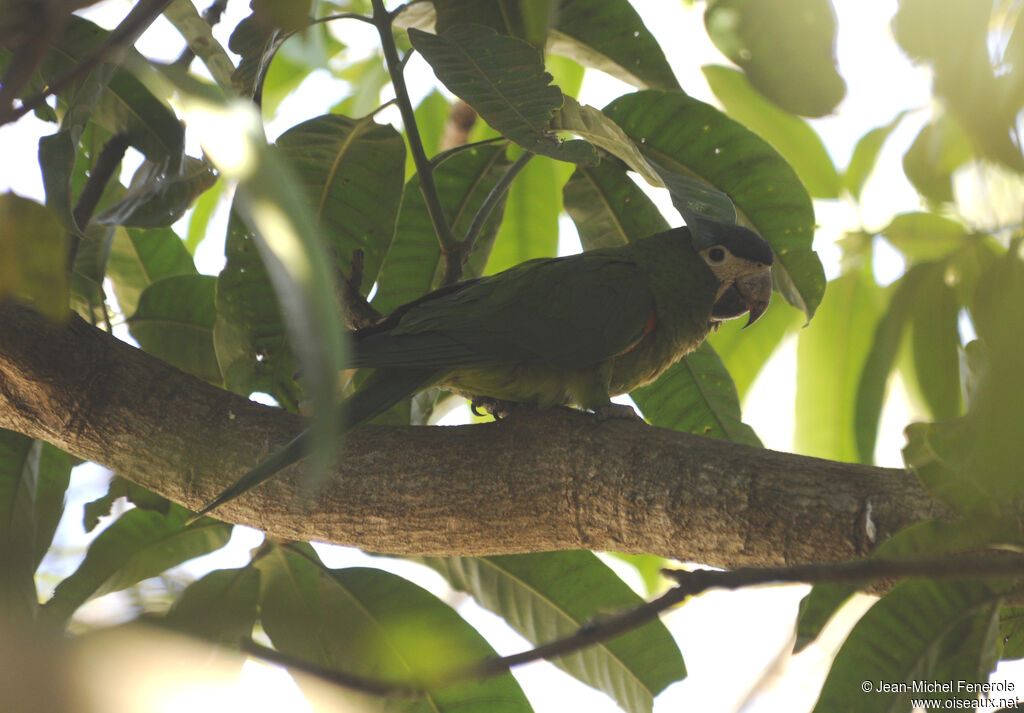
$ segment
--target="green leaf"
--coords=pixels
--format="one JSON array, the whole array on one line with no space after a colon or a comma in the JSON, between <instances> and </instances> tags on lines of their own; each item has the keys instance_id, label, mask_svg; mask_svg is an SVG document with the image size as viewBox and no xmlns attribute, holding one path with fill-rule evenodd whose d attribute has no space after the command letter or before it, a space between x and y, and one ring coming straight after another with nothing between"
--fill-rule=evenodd
<instances>
[{"instance_id":1,"label":"green leaf","mask_svg":"<svg viewBox=\"0 0 1024 713\"><path fill-rule=\"evenodd\" d=\"M132 315L137 308L140 295L151 285L164 278L179 275L196 275L197 271L190 254L181 239L170 229L154 229L148 230L122 229L115 231L108 260L106 274L111 280L115 294L124 314Z\"/></svg>"},{"instance_id":2,"label":"green leaf","mask_svg":"<svg viewBox=\"0 0 1024 713\"><path fill-rule=\"evenodd\" d=\"M170 226L183 216L185 212L198 196L210 188L218 179L207 162L186 156L181 171L170 173L161 165L151 162L144 163L135 174L128 190L122 199L92 218L98 224L145 228Z\"/></svg>"},{"instance_id":3,"label":"green leaf","mask_svg":"<svg viewBox=\"0 0 1024 713\"><path fill-rule=\"evenodd\" d=\"M252 565L241 568L215 570L189 585L174 604L162 622L182 632L219 643L227 647L236 647L242 638L250 636L258 614L257 609L260 581L260 571Z\"/></svg>"},{"instance_id":4,"label":"green leaf","mask_svg":"<svg viewBox=\"0 0 1024 713\"><path fill-rule=\"evenodd\" d=\"M928 294L921 292L934 265L911 267L889 290L891 294L888 307L882 314L875 328L870 348L859 377L856 394L854 423L857 451L860 461L866 463L873 463L878 428L890 374L893 370L907 324L915 310L920 311L928 302Z\"/></svg>"},{"instance_id":5,"label":"green leaf","mask_svg":"<svg viewBox=\"0 0 1024 713\"><path fill-rule=\"evenodd\" d=\"M947 115L943 115L938 119L922 128L910 147L904 155L902 163L904 172L916 190L930 203L937 204L952 202L954 198L951 174L971 158L970 142L957 123Z\"/></svg>"},{"instance_id":6,"label":"green leaf","mask_svg":"<svg viewBox=\"0 0 1024 713\"><path fill-rule=\"evenodd\" d=\"M1002 642L1002 650L999 658L1003 660L1024 658L1024 607L1005 607L1000 610L1000 635Z\"/></svg>"},{"instance_id":7,"label":"green leaf","mask_svg":"<svg viewBox=\"0 0 1024 713\"><path fill-rule=\"evenodd\" d=\"M140 297L137 309L128 321L131 333L143 349L183 370L210 382L219 384L222 380L213 344L213 331L216 314L215 301L216 277L201 275L177 275L164 278L147 287Z\"/></svg>"},{"instance_id":8,"label":"green leaf","mask_svg":"<svg viewBox=\"0 0 1024 713\"><path fill-rule=\"evenodd\" d=\"M541 157L535 157L520 173L512 184L505 202L502 220L490 255L486 262L486 274L493 274L534 258L555 256L558 251L558 217L561 211L561 198L560 189L568 178L572 167Z\"/></svg>"},{"instance_id":9,"label":"green leaf","mask_svg":"<svg viewBox=\"0 0 1024 713\"><path fill-rule=\"evenodd\" d=\"M755 446L762 445L754 430L741 421L741 412L737 392L728 371L710 344L705 342L696 350L671 367L659 377L657 384L646 386L631 392L631 396L648 421L654 425Z\"/></svg>"},{"instance_id":10,"label":"green leaf","mask_svg":"<svg viewBox=\"0 0 1024 713\"><path fill-rule=\"evenodd\" d=\"M197 247L207 236L210 231L210 221L215 211L218 207L224 194L225 181L219 181L198 198L193 207L184 241L186 249L190 255L194 255Z\"/></svg>"},{"instance_id":11,"label":"green leaf","mask_svg":"<svg viewBox=\"0 0 1024 713\"><path fill-rule=\"evenodd\" d=\"M565 0L559 4L557 21L549 34L549 52L571 58L586 66L601 70L616 78L639 87L662 89L678 89L679 85L658 42L644 25L639 15L627 0Z\"/></svg>"},{"instance_id":12,"label":"green leaf","mask_svg":"<svg viewBox=\"0 0 1024 713\"><path fill-rule=\"evenodd\" d=\"M388 313L400 305L422 296L437 286L443 269L439 244L427 211L417 176L412 176L406 188L395 240L385 262L378 281L379 287L372 304L381 312ZM464 236L481 204L508 167L507 143L471 147L450 156L434 170L434 179L445 215L456 236ZM502 202L487 220L475 247L474 258L469 267L473 269L479 259L486 262L502 219L504 207Z\"/></svg>"},{"instance_id":13,"label":"green leaf","mask_svg":"<svg viewBox=\"0 0 1024 713\"><path fill-rule=\"evenodd\" d=\"M308 545L274 546L254 563L261 574L260 612L263 627L278 650L349 673L395 681L407 681L431 676L495 656L495 652L480 635L445 604L417 586L393 574L370 568L329 569L323 565ZM513 676L505 675L443 687L417 698L389 698L387 710L424 712L463 711L526 712L532 710ZM366 703L367 699L349 691L338 691L321 702L326 711ZM369 700L377 706L381 699Z\"/></svg>"},{"instance_id":14,"label":"green leaf","mask_svg":"<svg viewBox=\"0 0 1024 713\"><path fill-rule=\"evenodd\" d=\"M618 98L603 110L637 143L647 159L680 176L694 176L715 190L725 192L735 205L741 222L752 227L770 244L777 257L773 273L776 289L792 304L805 312L809 319L819 304L825 283L823 267L811 247L814 225L813 210L809 196L797 176L776 151L754 134L709 105L677 93L647 90Z\"/></svg>"},{"instance_id":15,"label":"green leaf","mask_svg":"<svg viewBox=\"0 0 1024 713\"><path fill-rule=\"evenodd\" d=\"M957 554L1005 544L1015 546L1021 541L1013 522L997 520L986 515L947 521L927 521L916 523L900 531L879 545L872 554L873 558L894 559ZM863 585L824 582L816 584L801 601L797 625L797 638L794 653L798 652L815 639L836 610Z\"/></svg>"},{"instance_id":16,"label":"green leaf","mask_svg":"<svg viewBox=\"0 0 1024 713\"><path fill-rule=\"evenodd\" d=\"M123 478L115 475L109 481L107 492L102 496L85 504L83 511L82 525L86 532L90 532L98 525L101 518L111 515L114 503L122 497L136 506L143 509L156 511L165 515L170 512L172 505L170 501L145 488Z\"/></svg>"},{"instance_id":17,"label":"green leaf","mask_svg":"<svg viewBox=\"0 0 1024 713\"><path fill-rule=\"evenodd\" d=\"M908 112L906 110L901 112L887 125L870 130L859 139L855 147L848 166L842 178L843 187L858 201L864 185L875 166L879 154L885 142L897 127Z\"/></svg>"},{"instance_id":18,"label":"green leaf","mask_svg":"<svg viewBox=\"0 0 1024 713\"><path fill-rule=\"evenodd\" d=\"M184 130L176 115L149 91L136 77L114 64L101 64L100 67L58 95L62 101L71 101L71 116L62 120L62 128L69 129L84 127L86 120L95 122L114 134L124 134L132 145L152 161L163 162L173 171L180 163L183 153ZM107 39L110 32L87 20L71 15L67 19L63 32L51 45L50 52L41 65L42 75L49 83L81 61ZM143 62L142 57L130 49L130 58ZM77 143L77 136L72 135L73 143Z\"/></svg>"},{"instance_id":19,"label":"green leaf","mask_svg":"<svg viewBox=\"0 0 1024 713\"><path fill-rule=\"evenodd\" d=\"M900 583L865 614L850 633L836 657L815 709L815 713L898 712L909 710L910 697L917 695L909 690L914 682L931 681L953 682L953 693L929 693L927 698L968 700L975 697L977 693L957 692L957 680L984 681L994 665L998 617L1001 594L985 583L966 581L933 582L926 579ZM860 687L864 681L907 685L908 693L865 691Z\"/></svg>"},{"instance_id":20,"label":"green leaf","mask_svg":"<svg viewBox=\"0 0 1024 713\"><path fill-rule=\"evenodd\" d=\"M755 89L743 73L723 66L707 65L701 68L712 90L730 116L740 122L770 143L791 165L813 198L839 198L841 179L821 138L806 121L778 108Z\"/></svg>"},{"instance_id":21,"label":"green leaf","mask_svg":"<svg viewBox=\"0 0 1024 713\"><path fill-rule=\"evenodd\" d=\"M1016 127L1016 116L1020 108L1005 87L1006 67L994 68L990 59L990 27L993 11L992 0L982 0L966 3L955 0L902 0L892 24L894 36L901 46L914 58L930 62L934 76L934 91L970 138L974 151L981 157L998 162L1017 172L1024 171L1024 158L1021 154Z\"/></svg>"},{"instance_id":22,"label":"green leaf","mask_svg":"<svg viewBox=\"0 0 1024 713\"><path fill-rule=\"evenodd\" d=\"M215 324L214 342L225 383L231 388L252 386L244 367L248 355L243 336L252 323L237 319L238 306L247 296L231 290L237 286L255 287L262 307L266 307L266 281L258 270L251 275L240 274L230 260L234 253L253 264L257 252L280 307L289 343L298 357L312 404L312 473L324 474L332 454L338 416L334 403L334 388L343 364L343 330L337 302L334 276L320 229L331 239L330 225L322 223L323 215L310 211L308 191L303 191L305 170L296 174L286 160L266 145L260 118L250 104L218 102L190 93L181 98L183 110L195 127L205 152L225 180L238 182L225 250L229 263L217 278L217 323L226 323L219 338ZM272 308L258 311L258 319L275 321L276 313ZM294 369L288 375L274 374L276 385L295 373ZM400 179L404 156L396 167ZM282 398L282 404L295 406Z\"/></svg>"},{"instance_id":23,"label":"green leaf","mask_svg":"<svg viewBox=\"0 0 1024 713\"><path fill-rule=\"evenodd\" d=\"M574 221L584 250L622 245L634 240L669 229L669 225L653 202L629 177L623 168L611 160L606 159L596 166L577 167L563 189L563 199L566 210Z\"/></svg>"},{"instance_id":24,"label":"green leaf","mask_svg":"<svg viewBox=\"0 0 1024 713\"><path fill-rule=\"evenodd\" d=\"M42 443L38 459L38 472L35 497L35 541L34 568L37 568L49 549L64 512L65 505L71 470L79 461L51 444Z\"/></svg>"},{"instance_id":25,"label":"green leaf","mask_svg":"<svg viewBox=\"0 0 1024 713\"><path fill-rule=\"evenodd\" d=\"M357 249L363 253L362 294L367 294L376 280L380 267L393 239L403 192L404 142L394 127L378 125L369 117L357 120L338 115L324 115L294 126L279 137L275 145L295 170L303 193L323 239L347 277L351 272L352 256Z\"/></svg>"},{"instance_id":26,"label":"green leaf","mask_svg":"<svg viewBox=\"0 0 1024 713\"><path fill-rule=\"evenodd\" d=\"M531 643L538 645L573 633L597 616L639 605L643 601L592 553L583 551L556 552L476 558L426 558L425 562L444 576L454 588L470 593L484 607L498 614ZM632 713L651 710L653 697L671 683L685 677L685 670L679 650L664 625L657 620L626 634L552 661L556 665L574 677L608 694L625 710Z\"/></svg>"},{"instance_id":27,"label":"green leaf","mask_svg":"<svg viewBox=\"0 0 1024 713\"><path fill-rule=\"evenodd\" d=\"M262 22L253 14L243 19L235 26L228 43L229 50L241 57L231 77L232 81L246 95L258 101L262 99L265 79L272 61L277 51L289 36L287 32Z\"/></svg>"},{"instance_id":28,"label":"green leaf","mask_svg":"<svg viewBox=\"0 0 1024 713\"><path fill-rule=\"evenodd\" d=\"M971 413L977 422L976 439L970 465L970 474L981 482L988 491L994 494L994 502L1002 509L1015 509L1022 493L1021 464L1024 460L1024 439L1020 438L1019 424L1024 422L1024 373L1021 369L1020 359L1024 349L1024 312L1016 307L1024 302L1024 262L1021 258L1019 240L979 277L970 315L979 337L987 347L987 362L980 386L973 395Z\"/></svg>"},{"instance_id":29,"label":"green leaf","mask_svg":"<svg viewBox=\"0 0 1024 713\"><path fill-rule=\"evenodd\" d=\"M236 393L247 395L255 391L268 393L283 404L297 403L300 389L293 377L301 369L287 339L285 324L275 292L268 288L269 279L252 236L237 213L231 211L225 244L226 264L218 276L215 294L216 316L213 329L214 349L226 388Z\"/></svg>"},{"instance_id":30,"label":"green leaf","mask_svg":"<svg viewBox=\"0 0 1024 713\"><path fill-rule=\"evenodd\" d=\"M0 430L0 570L5 574L0 580L0 622L11 623L31 622L35 617L38 604L33 574L36 568L35 555L38 546L36 540L36 499L39 481L39 458L42 442L7 430Z\"/></svg>"},{"instance_id":31,"label":"green leaf","mask_svg":"<svg viewBox=\"0 0 1024 713\"><path fill-rule=\"evenodd\" d=\"M911 341L915 378L933 420L941 420L953 418L961 413L959 353L961 347L958 326L959 303L954 288L947 283L945 266L940 264L928 271L920 288L928 298L917 300L912 304L910 317Z\"/></svg>"},{"instance_id":32,"label":"green leaf","mask_svg":"<svg viewBox=\"0 0 1024 713\"><path fill-rule=\"evenodd\" d=\"M487 123L528 151L575 163L594 163L597 159L593 147L582 141L559 142L550 129L551 116L562 104L562 94L557 86L550 85L551 75L545 72L540 54L526 42L512 37L499 35L489 28L477 25L458 25L436 36L410 27L409 35L413 45L431 65L438 77L450 90L472 106Z\"/></svg>"},{"instance_id":33,"label":"green leaf","mask_svg":"<svg viewBox=\"0 0 1024 713\"><path fill-rule=\"evenodd\" d=\"M998 510L1000 503L995 500L998 495L982 473L974 472L972 460L978 439L977 426L972 419L963 418L939 423L911 423L905 430L907 444L902 451L905 464L919 479L929 494L954 510L965 514L978 513L992 514Z\"/></svg>"},{"instance_id":34,"label":"green leaf","mask_svg":"<svg viewBox=\"0 0 1024 713\"><path fill-rule=\"evenodd\" d=\"M58 585L53 596L44 606L41 613L52 622L63 626L78 608L90 599L129 587L184 562L223 547L229 539L232 526L210 518L203 518L192 525L183 527L190 513L183 508L176 506L166 515L151 510L133 509L126 512L96 537L76 571Z\"/></svg>"},{"instance_id":35,"label":"green leaf","mask_svg":"<svg viewBox=\"0 0 1024 713\"><path fill-rule=\"evenodd\" d=\"M632 170L638 173L651 185L660 186L665 185L660 174L649 162L634 140L614 121L600 111L588 105L581 105L570 96L565 96L563 104L552 120L552 126L555 130L572 132L621 160Z\"/></svg>"},{"instance_id":36,"label":"green leaf","mask_svg":"<svg viewBox=\"0 0 1024 713\"><path fill-rule=\"evenodd\" d=\"M896 215L887 226L880 231L886 240L909 259L915 261L931 260L945 257L964 246L969 233L966 227L957 220L926 212L910 212Z\"/></svg>"},{"instance_id":37,"label":"green leaf","mask_svg":"<svg viewBox=\"0 0 1024 713\"><path fill-rule=\"evenodd\" d=\"M40 313L52 320L65 320L68 315L69 291L67 276L67 248L64 229L52 212L43 205L9 192L0 195L0 300L9 295L33 305Z\"/></svg>"},{"instance_id":38,"label":"green leaf","mask_svg":"<svg viewBox=\"0 0 1024 713\"><path fill-rule=\"evenodd\" d=\"M871 345L871 337L880 313L880 291L867 270L856 270L831 281L820 310L820 318L800 332L797 353L797 384L794 444L796 453L855 463L858 459L854 405L858 385Z\"/></svg>"},{"instance_id":39,"label":"green leaf","mask_svg":"<svg viewBox=\"0 0 1024 713\"><path fill-rule=\"evenodd\" d=\"M776 301L766 313L753 325L747 328L742 320L738 319L721 323L717 330L708 336L708 343L714 348L729 372L741 401L765 364L786 336L797 331L802 322L800 312L786 304Z\"/></svg>"},{"instance_id":40,"label":"green leaf","mask_svg":"<svg viewBox=\"0 0 1024 713\"><path fill-rule=\"evenodd\" d=\"M830 113L845 95L845 83L837 71L835 55L836 19L830 0L715 0L709 3L705 14L705 24L709 35L718 49L744 70L754 87L779 106L795 114L817 117Z\"/></svg>"}]
</instances>

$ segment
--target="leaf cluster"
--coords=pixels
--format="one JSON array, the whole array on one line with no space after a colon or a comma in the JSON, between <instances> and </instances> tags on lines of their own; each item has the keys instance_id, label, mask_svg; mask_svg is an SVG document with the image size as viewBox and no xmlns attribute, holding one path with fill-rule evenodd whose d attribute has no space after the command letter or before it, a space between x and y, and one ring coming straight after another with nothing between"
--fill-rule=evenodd
<instances>
[{"instance_id":1,"label":"leaf cluster","mask_svg":"<svg viewBox=\"0 0 1024 713\"><path fill-rule=\"evenodd\" d=\"M758 435L742 421L739 400L780 344L814 317L798 338L797 449L832 459L871 462L890 376L904 374L931 420L908 428L907 465L934 495L964 517L956 522L921 524L878 546L879 556L929 555L1019 545L1024 384L1016 359L1023 351L1024 265L1011 227L970 225L954 199L955 171L981 160L1024 172L1014 123L1024 101L1019 12L976 0L901 0L894 35L910 56L933 67L938 104L903 158L904 173L927 207L846 237L841 274L829 282L812 244L815 199L859 201L884 145L908 114L862 137L844 171L838 169L808 120L834 111L846 90L834 60L835 17L829 0L712 0L703 17L709 36L733 65L701 68L723 111L684 92L656 39L627 0L419 1L387 10L382 2L255 2L224 48L189 3L139 2L114 31L56 9L33 25L18 2L0 8L0 121L31 111L55 128L38 146L46 205L10 193L0 198L0 297L12 295L59 321L72 310L98 326L123 323L142 349L212 384L245 395L261 391L291 411L312 402L315 433L327 443L334 398L364 377L342 372L345 324L358 325L442 285L555 253L562 210L574 221L584 249L624 244L668 227L647 186L663 191L700 240L707 221L738 221L761 233L778 255L773 275L781 301L747 334L729 325L633 398L651 424L759 446ZM267 541L242 568L215 570L179 591L160 624L230 647L260 630L278 650L342 672L391 680L421 680L495 655L489 644L446 603L402 577L371 567L331 568L308 544ZM188 524L184 509L116 479L86 514L89 531L120 496L135 504L94 537L80 566L40 606L33 579L59 521L74 459L51 446L7 431L0 434L2 617L63 628L89 599L128 588L228 543L232 526L207 518ZM1004 606L1010 583L914 580L898 585L869 611L840 650L816 711L848 710L851 689L861 680L985 679L999 658L1021 655L1020 611ZM642 602L601 559L587 551L423 561L536 645L572 633L603 614ZM570 675L606 693L626 711L650 711L656 694L686 674L681 654L664 625L656 622L555 661ZM515 678L505 675L448 687L391 706L406 709L531 710ZM313 71L327 72L350 87L327 113L297 122L268 145L263 124ZM133 49L134 37L163 12L191 48L178 63L157 63ZM856 587L820 584L801 607L798 647L808 644ZM585 69L604 71L632 87L602 109L575 100ZM223 267L215 276L198 273L194 249L214 232L219 205L227 211ZM423 424L452 405L447 394L427 394L382 416L383 422ZM873 251L883 239L903 255L908 269L885 289L870 272ZM412 55L422 56L442 84L414 106L403 72ZM354 56L344 38L355 23L373 27L380 43L370 56ZM904 696L858 698L863 710L904 710ZM126 186L118 176L127 149L142 159ZM660 561L632 560L655 591ZM402 116L401 130L380 119L392 103ZM455 131L467 107L476 125ZM964 338L965 319L978 338Z\"/></svg>"}]
</instances>

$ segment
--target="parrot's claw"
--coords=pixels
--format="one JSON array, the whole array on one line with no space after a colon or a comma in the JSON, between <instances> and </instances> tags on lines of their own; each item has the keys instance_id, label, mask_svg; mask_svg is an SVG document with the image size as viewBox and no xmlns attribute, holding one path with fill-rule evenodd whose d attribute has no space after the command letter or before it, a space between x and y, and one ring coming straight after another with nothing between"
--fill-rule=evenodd
<instances>
[{"instance_id":1,"label":"parrot's claw","mask_svg":"<svg viewBox=\"0 0 1024 713\"><path fill-rule=\"evenodd\" d=\"M520 405L515 402L502 400L494 398L481 396L477 396L472 399L470 404L471 412L475 415L479 417L490 414L495 420L500 420L511 414L514 409Z\"/></svg>"},{"instance_id":2,"label":"parrot's claw","mask_svg":"<svg viewBox=\"0 0 1024 713\"><path fill-rule=\"evenodd\" d=\"M599 421L603 421L612 419L623 420L628 420L644 422L644 420L636 411L633 407L627 404L620 404L612 403L605 406L600 407L594 410L595 415Z\"/></svg>"}]
</instances>

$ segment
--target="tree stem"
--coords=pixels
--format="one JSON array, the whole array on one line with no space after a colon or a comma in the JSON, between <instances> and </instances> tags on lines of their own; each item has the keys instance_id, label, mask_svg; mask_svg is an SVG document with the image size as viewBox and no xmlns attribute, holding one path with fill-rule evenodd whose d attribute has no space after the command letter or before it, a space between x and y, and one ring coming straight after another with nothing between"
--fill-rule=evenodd
<instances>
[{"instance_id":1,"label":"tree stem","mask_svg":"<svg viewBox=\"0 0 1024 713\"><path fill-rule=\"evenodd\" d=\"M444 213L433 176L432 166L426 155L403 74L402 64L392 33L392 15L385 9L383 0L373 0L373 21L378 30L384 55L404 125L408 141L419 178L419 183L431 221L446 260L445 280L453 282L460 280L464 255L460 244L454 237Z\"/></svg>"}]
</instances>

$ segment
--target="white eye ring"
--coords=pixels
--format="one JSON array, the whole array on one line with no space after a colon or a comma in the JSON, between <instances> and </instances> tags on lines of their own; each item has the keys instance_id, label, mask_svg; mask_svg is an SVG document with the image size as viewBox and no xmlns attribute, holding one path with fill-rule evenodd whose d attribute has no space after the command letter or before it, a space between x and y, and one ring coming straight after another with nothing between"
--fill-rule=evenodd
<instances>
[{"instance_id":1,"label":"white eye ring","mask_svg":"<svg viewBox=\"0 0 1024 713\"><path fill-rule=\"evenodd\" d=\"M715 246L708 249L706 253L706 259L709 264L714 265L720 265L725 262L728 252L722 246Z\"/></svg>"}]
</instances>

